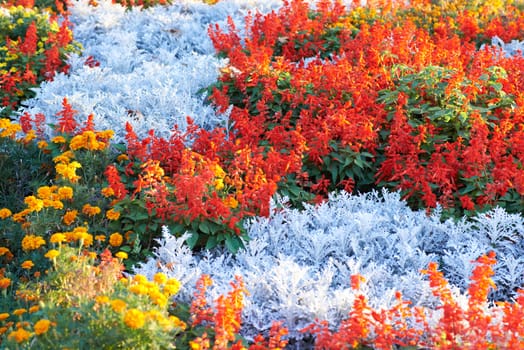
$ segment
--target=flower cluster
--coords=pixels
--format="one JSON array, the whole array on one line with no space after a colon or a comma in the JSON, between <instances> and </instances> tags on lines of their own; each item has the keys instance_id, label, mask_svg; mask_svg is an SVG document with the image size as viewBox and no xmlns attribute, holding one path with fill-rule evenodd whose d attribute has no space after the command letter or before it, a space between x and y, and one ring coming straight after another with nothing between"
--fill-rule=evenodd
<instances>
[{"instance_id":1,"label":"flower cluster","mask_svg":"<svg viewBox=\"0 0 524 350\"><path fill-rule=\"evenodd\" d=\"M73 41L72 35L67 18L66 3L61 1L48 1L36 2L32 1L8 1L1 4L0 19L0 72L2 84L0 95L1 117L8 117L19 108L20 102L35 95L32 89L38 86L41 82L52 79L57 72L67 72L66 54L78 51L79 45ZM41 6L49 8L52 12L44 12L33 6ZM50 6L55 7L54 11Z\"/></svg>"},{"instance_id":2,"label":"flower cluster","mask_svg":"<svg viewBox=\"0 0 524 350\"><path fill-rule=\"evenodd\" d=\"M256 145L267 163L296 152L280 170L279 190L296 204L336 189L352 192L366 192L377 186L400 190L415 208L433 208L439 203L456 216L501 205L511 211L520 211L522 167L521 146L522 136L520 71L524 62L522 57L501 57L499 48L486 45L479 51L479 46L499 34L508 40L521 38L521 31L506 31L502 23L521 20L521 8L506 4L515 12L507 12L506 6L493 6L487 2L476 2L474 9L457 1L427 5L426 1L415 1L406 6L394 2L375 12L373 5L344 7L341 1L319 1L313 9L306 1L286 1L277 13L249 15L246 19L246 37L242 39L234 22L230 20L227 30L217 26L210 27L209 32L218 54L229 59L218 82L208 88L212 101L221 111L233 104L231 115L236 141Z\"/></svg>"}]
</instances>

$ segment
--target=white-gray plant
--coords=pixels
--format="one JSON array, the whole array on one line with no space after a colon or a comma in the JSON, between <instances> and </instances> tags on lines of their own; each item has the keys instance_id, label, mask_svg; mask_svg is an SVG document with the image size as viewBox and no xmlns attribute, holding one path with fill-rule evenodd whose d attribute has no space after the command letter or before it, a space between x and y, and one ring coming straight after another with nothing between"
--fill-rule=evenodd
<instances>
[{"instance_id":1,"label":"white-gray plant","mask_svg":"<svg viewBox=\"0 0 524 350\"><path fill-rule=\"evenodd\" d=\"M25 102L20 112L43 113L50 123L56 123L56 113L61 110L63 97L67 97L69 102L78 113L77 120L84 123L88 114L93 114L95 125L98 129L111 129L115 131L115 142L124 141L126 123L130 123L140 137L144 137L151 128L158 136L169 137L175 125L182 131L187 127L186 117L191 117L196 124L208 129L227 123L227 114L219 115L205 100L206 96L200 91L217 80L219 69L225 64L225 60L216 58L214 49L207 32L209 26L216 23L226 29L228 15L238 22L238 28L243 29L244 18L248 11L256 9L266 12L281 5L280 1L255 1L227 0L210 7L201 1L176 1L170 6L156 6L141 10L126 11L123 6L112 4L110 0L100 0L97 7L90 6L86 0L73 2L70 16L75 40L83 45L82 56L70 55L68 62L71 66L69 75L58 74L53 81L44 83L36 91L36 97ZM89 67L84 61L90 56L101 64L97 67Z\"/></svg>"},{"instance_id":2,"label":"white-gray plant","mask_svg":"<svg viewBox=\"0 0 524 350\"><path fill-rule=\"evenodd\" d=\"M479 214L472 222L447 220L442 222L438 213L428 217L424 211L414 212L400 198L399 194L385 191L353 196L346 193L332 194L328 201L318 206L307 206L303 211L288 208L284 199L275 202L270 218L257 217L246 223L246 229L250 238L245 248L234 256L221 249L195 254L183 246L184 236L177 238L166 229L152 258L136 267L135 272L151 276L160 270L185 282L178 299L188 302L193 294L196 280L203 273L211 275L214 283L210 291L210 301L229 290L229 283L237 275L242 276L250 293L243 314L244 336L251 337L260 332L267 332L273 320L283 320L292 338L301 339L300 330L317 318L327 320L335 326L345 318L350 310L356 292L350 289L350 275L361 274L367 281L362 291L373 307L389 307L394 301L395 291L399 291L415 305L435 306L437 301L432 295L427 279L420 272L432 261L439 262L455 293L466 306L465 292L475 259L493 249L499 258L494 279L499 287L493 297L506 300L514 295L514 291L522 286L524 273L523 217L497 208L485 214ZM172 270L162 266L172 266Z\"/></svg>"}]
</instances>

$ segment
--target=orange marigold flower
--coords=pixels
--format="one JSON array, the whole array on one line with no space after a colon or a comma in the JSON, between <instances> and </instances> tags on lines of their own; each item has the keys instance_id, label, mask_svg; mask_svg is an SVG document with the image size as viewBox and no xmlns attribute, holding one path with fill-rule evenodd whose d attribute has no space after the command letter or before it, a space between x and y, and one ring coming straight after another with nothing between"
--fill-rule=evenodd
<instances>
[{"instance_id":1,"label":"orange marigold flower","mask_svg":"<svg viewBox=\"0 0 524 350\"><path fill-rule=\"evenodd\" d=\"M63 200L66 199L72 199L73 197L73 190L71 187L67 186L64 186L59 188L57 194L58 192L59 199Z\"/></svg>"},{"instance_id":2,"label":"orange marigold flower","mask_svg":"<svg viewBox=\"0 0 524 350\"><path fill-rule=\"evenodd\" d=\"M39 149L43 149L47 147L48 145L49 144L45 141L39 141L37 144L37 145Z\"/></svg>"},{"instance_id":3,"label":"orange marigold flower","mask_svg":"<svg viewBox=\"0 0 524 350\"><path fill-rule=\"evenodd\" d=\"M120 233L116 232L112 234L111 234L109 238L109 244L114 247L116 247L120 246L123 242L123 237Z\"/></svg>"},{"instance_id":4,"label":"orange marigold flower","mask_svg":"<svg viewBox=\"0 0 524 350\"><path fill-rule=\"evenodd\" d=\"M9 339L14 339L17 343L21 343L28 340L30 338L31 334L31 333L22 328L20 328L15 331L11 332L8 336Z\"/></svg>"},{"instance_id":5,"label":"orange marigold flower","mask_svg":"<svg viewBox=\"0 0 524 350\"><path fill-rule=\"evenodd\" d=\"M16 309L11 313L14 315L18 316L22 315L27 312L27 310L23 308L18 308L20 309Z\"/></svg>"},{"instance_id":6,"label":"orange marigold flower","mask_svg":"<svg viewBox=\"0 0 524 350\"><path fill-rule=\"evenodd\" d=\"M30 270L33 266L34 268L34 264L31 260L28 260L24 261L21 265L21 267L24 269Z\"/></svg>"},{"instance_id":7,"label":"orange marigold flower","mask_svg":"<svg viewBox=\"0 0 524 350\"><path fill-rule=\"evenodd\" d=\"M28 207L29 210L38 212L43 209L44 205L44 204L43 200L39 199L34 196L27 196L26 198L25 196L24 202Z\"/></svg>"},{"instance_id":8,"label":"orange marigold flower","mask_svg":"<svg viewBox=\"0 0 524 350\"><path fill-rule=\"evenodd\" d=\"M110 187L106 187L101 190L101 194L105 197L110 197L114 195L114 190Z\"/></svg>"},{"instance_id":9,"label":"orange marigold flower","mask_svg":"<svg viewBox=\"0 0 524 350\"><path fill-rule=\"evenodd\" d=\"M106 212L106 217L110 220L118 220L120 216L120 212L113 210L115 209L111 209Z\"/></svg>"},{"instance_id":10,"label":"orange marigold flower","mask_svg":"<svg viewBox=\"0 0 524 350\"><path fill-rule=\"evenodd\" d=\"M73 223L77 216L78 212L77 210L69 210L64 214L63 218L63 222L67 225L71 225Z\"/></svg>"},{"instance_id":11,"label":"orange marigold flower","mask_svg":"<svg viewBox=\"0 0 524 350\"><path fill-rule=\"evenodd\" d=\"M5 219L11 216L12 214L11 210L7 208L4 208L0 209L0 219Z\"/></svg>"},{"instance_id":12,"label":"orange marigold flower","mask_svg":"<svg viewBox=\"0 0 524 350\"><path fill-rule=\"evenodd\" d=\"M42 319L38 321L37 321L34 326L34 330L36 335L40 335L46 333L51 325L51 321L50 321L46 319Z\"/></svg>"},{"instance_id":13,"label":"orange marigold flower","mask_svg":"<svg viewBox=\"0 0 524 350\"><path fill-rule=\"evenodd\" d=\"M10 250L8 248L4 247L0 247L0 256L6 255L6 254L10 253Z\"/></svg>"},{"instance_id":14,"label":"orange marigold flower","mask_svg":"<svg viewBox=\"0 0 524 350\"><path fill-rule=\"evenodd\" d=\"M3 321L7 319L8 317L9 319L10 314L8 313L0 313L0 321Z\"/></svg>"},{"instance_id":15,"label":"orange marigold flower","mask_svg":"<svg viewBox=\"0 0 524 350\"><path fill-rule=\"evenodd\" d=\"M125 309L127 305L123 300L119 299L113 299L115 300L111 300L110 304L111 304L112 309L116 312L121 312Z\"/></svg>"},{"instance_id":16,"label":"orange marigold flower","mask_svg":"<svg viewBox=\"0 0 524 350\"><path fill-rule=\"evenodd\" d=\"M11 284L11 279L4 277L2 278L0 278L0 289L7 289Z\"/></svg>"},{"instance_id":17,"label":"orange marigold flower","mask_svg":"<svg viewBox=\"0 0 524 350\"><path fill-rule=\"evenodd\" d=\"M81 212L89 216L93 216L98 214L102 211L101 210L98 206L93 206L88 203L84 205Z\"/></svg>"},{"instance_id":18,"label":"orange marigold flower","mask_svg":"<svg viewBox=\"0 0 524 350\"><path fill-rule=\"evenodd\" d=\"M62 136L55 136L55 137L51 139L52 144L53 143L62 144L66 142L66 139Z\"/></svg>"},{"instance_id":19,"label":"orange marigold flower","mask_svg":"<svg viewBox=\"0 0 524 350\"><path fill-rule=\"evenodd\" d=\"M22 248L24 251L28 251L35 250L46 244L45 240L42 237L34 235L26 235L22 240Z\"/></svg>"},{"instance_id":20,"label":"orange marigold flower","mask_svg":"<svg viewBox=\"0 0 524 350\"><path fill-rule=\"evenodd\" d=\"M37 305L33 305L35 306L31 306L29 309L29 313L34 313L36 312L41 308Z\"/></svg>"},{"instance_id":21,"label":"orange marigold flower","mask_svg":"<svg viewBox=\"0 0 524 350\"><path fill-rule=\"evenodd\" d=\"M95 236L95 240L96 240L100 242L102 242L106 240L106 236L104 235L97 235Z\"/></svg>"},{"instance_id":22,"label":"orange marigold flower","mask_svg":"<svg viewBox=\"0 0 524 350\"><path fill-rule=\"evenodd\" d=\"M125 154L121 154L117 157L117 161L120 162L129 160L129 157Z\"/></svg>"}]
</instances>

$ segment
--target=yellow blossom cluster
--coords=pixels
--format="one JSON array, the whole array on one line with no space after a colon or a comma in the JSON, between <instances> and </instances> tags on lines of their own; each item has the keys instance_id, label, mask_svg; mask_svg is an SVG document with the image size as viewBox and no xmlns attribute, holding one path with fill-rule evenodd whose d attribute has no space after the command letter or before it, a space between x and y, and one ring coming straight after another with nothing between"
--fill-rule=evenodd
<instances>
[{"instance_id":1,"label":"yellow blossom cluster","mask_svg":"<svg viewBox=\"0 0 524 350\"><path fill-rule=\"evenodd\" d=\"M5 138L9 137L14 138L16 135L16 133L22 130L20 125L16 123L12 123L10 119L4 118L0 118L0 137L5 137Z\"/></svg>"},{"instance_id":2,"label":"yellow blossom cluster","mask_svg":"<svg viewBox=\"0 0 524 350\"><path fill-rule=\"evenodd\" d=\"M177 293L180 288L180 282L175 279L168 279L163 273L157 273L155 276L153 281L149 281L144 275L135 275L132 280L129 281L129 290L134 293L140 295L147 295L152 301L156 305L163 307L167 305L169 297Z\"/></svg>"},{"instance_id":3,"label":"yellow blossom cluster","mask_svg":"<svg viewBox=\"0 0 524 350\"><path fill-rule=\"evenodd\" d=\"M42 246L46 244L46 241L40 236L29 234L31 235L26 235L22 240L21 245L22 243L22 249L25 251L30 251L39 249Z\"/></svg>"},{"instance_id":4,"label":"yellow blossom cluster","mask_svg":"<svg viewBox=\"0 0 524 350\"><path fill-rule=\"evenodd\" d=\"M65 235L67 242L82 242L82 245L87 247L92 245L93 243L93 237L94 236L89 233L88 232L88 228L84 226L78 226L73 229L73 231L65 232L63 232L63 235Z\"/></svg>"},{"instance_id":5,"label":"yellow blossom cluster","mask_svg":"<svg viewBox=\"0 0 524 350\"><path fill-rule=\"evenodd\" d=\"M152 308L149 310L141 310L136 307L128 307L128 301L118 298L111 299L105 295L99 295L95 297L95 302L99 305L105 305L115 312L121 315L123 321L126 326L132 329L139 329L144 327L147 323L152 321L156 323L166 330L178 329L183 330L186 328L186 324L175 316L167 316L165 310L167 303L169 297L177 293L180 287L180 282L174 279L169 279L164 273L158 273L154 276L153 281L149 281L144 275L137 275L121 281L127 285L128 290L137 295L147 296L158 308Z\"/></svg>"},{"instance_id":6,"label":"yellow blossom cluster","mask_svg":"<svg viewBox=\"0 0 524 350\"><path fill-rule=\"evenodd\" d=\"M99 132L89 131L85 131L81 134L74 136L71 140L69 146L71 150L87 149L93 151L100 150L104 150L108 145L107 141L112 137L114 132L110 130Z\"/></svg>"},{"instance_id":7,"label":"yellow blossom cluster","mask_svg":"<svg viewBox=\"0 0 524 350\"><path fill-rule=\"evenodd\" d=\"M81 177L76 174L76 169L77 169L82 167L80 163L76 161L73 161L69 163L61 162L55 165L55 169L57 173L58 174L62 176L62 178L67 180L71 182L72 183L76 183L80 178Z\"/></svg>"}]
</instances>

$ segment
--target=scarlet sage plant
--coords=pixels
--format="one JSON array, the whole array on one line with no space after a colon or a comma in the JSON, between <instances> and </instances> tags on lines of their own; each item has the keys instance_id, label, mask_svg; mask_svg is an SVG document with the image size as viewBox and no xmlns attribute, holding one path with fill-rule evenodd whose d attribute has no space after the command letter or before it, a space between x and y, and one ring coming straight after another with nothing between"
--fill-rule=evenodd
<instances>
[{"instance_id":1,"label":"scarlet sage plant","mask_svg":"<svg viewBox=\"0 0 524 350\"><path fill-rule=\"evenodd\" d=\"M302 138L301 157L281 174L279 190L296 204L314 197L321 198L334 189L364 192L378 186L399 190L414 208L433 208L440 203L449 215L460 216L500 205L512 211L520 211L522 159L520 154L521 124L519 108L521 101L520 83L517 72L522 69L522 57L504 58L497 49L486 46L479 51L479 45L487 40L486 33L494 34L502 29L496 25L505 21L503 9L480 6L474 10L468 6L426 7L421 1L410 5L382 4L380 16L372 7L344 7L340 1L319 1L314 8L302 0L286 1L280 10L265 15L253 14L246 17L246 38L241 38L235 24L230 20L227 30L216 26L210 27L209 32L218 54L230 59L218 82L210 87L211 100L221 110L232 104L233 132L236 138L285 154L291 151L290 141ZM425 24L416 16L430 10L441 15L441 19Z\"/></svg>"}]
</instances>

